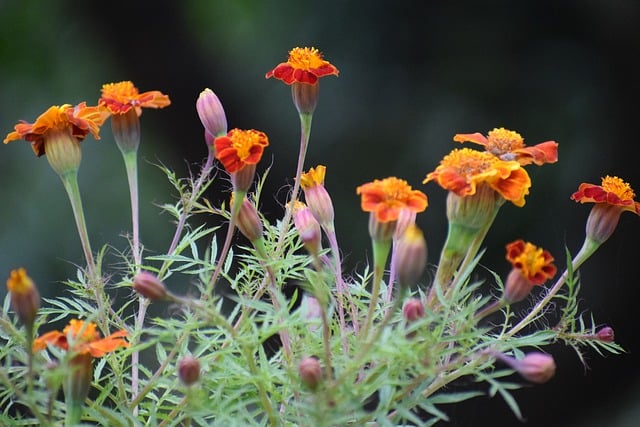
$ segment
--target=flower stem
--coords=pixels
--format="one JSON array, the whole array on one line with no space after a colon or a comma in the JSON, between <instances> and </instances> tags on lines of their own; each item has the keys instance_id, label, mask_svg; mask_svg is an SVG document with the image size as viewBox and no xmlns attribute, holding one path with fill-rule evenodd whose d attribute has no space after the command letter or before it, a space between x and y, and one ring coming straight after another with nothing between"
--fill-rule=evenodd
<instances>
[{"instance_id":1,"label":"flower stem","mask_svg":"<svg viewBox=\"0 0 640 427\"><path fill-rule=\"evenodd\" d=\"M372 244L374 260L374 270L371 294L367 316L362 331L362 336L365 340L373 322L376 308L377 308L379 294L382 280L383 280L384 269L389 252L390 252L391 242L387 240L382 241L378 240L372 240Z\"/></svg>"},{"instance_id":2,"label":"flower stem","mask_svg":"<svg viewBox=\"0 0 640 427\"><path fill-rule=\"evenodd\" d=\"M569 270L567 269L558 279L551 289L550 288L545 297L541 299L521 321L505 334L508 336L512 336L531 322L538 314L551 300L561 288L566 281L569 275ZM578 253L573 259L571 265L572 271L576 271L599 247L601 244L594 241L588 238L587 237Z\"/></svg>"},{"instance_id":3,"label":"flower stem","mask_svg":"<svg viewBox=\"0 0 640 427\"><path fill-rule=\"evenodd\" d=\"M132 226L132 248L135 265L137 271L141 265L141 256L139 230L139 197L138 184L137 151L122 152L122 153L125 164L127 175L130 195Z\"/></svg>"}]
</instances>

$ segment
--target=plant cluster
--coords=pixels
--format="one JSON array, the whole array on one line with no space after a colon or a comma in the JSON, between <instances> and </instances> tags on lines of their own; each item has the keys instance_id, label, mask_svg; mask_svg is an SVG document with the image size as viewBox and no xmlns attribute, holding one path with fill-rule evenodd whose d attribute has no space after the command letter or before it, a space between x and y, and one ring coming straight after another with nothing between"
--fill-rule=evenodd
<instances>
[{"instance_id":1,"label":"plant cluster","mask_svg":"<svg viewBox=\"0 0 640 427\"><path fill-rule=\"evenodd\" d=\"M447 190L447 234L432 280L427 278L427 245L415 217L428 208L428 197L401 178L389 177L362 184L355 190L369 216L368 230L372 244L372 261L361 271L345 274L334 223L333 201L325 184L326 167L322 164L305 171L304 165L321 78L340 74L315 48L293 48L286 60L265 75L289 85L302 128L296 176L280 217L274 220L260 213L260 194L269 171L256 180L256 172L270 139L262 130L229 129L222 103L211 89L201 91L195 106L203 127L208 155L195 175L183 179L167 168L161 167L177 193L177 201L161 207L174 218L175 234L167 250L146 251L140 236L138 205L138 150L143 109L169 107L170 97L158 91L141 92L129 81L105 84L96 107L85 104L52 106L32 123L20 122L4 141L28 140L37 156L45 156L67 191L85 258L75 277L67 279L60 295L42 302L37 287L23 267L10 271L0 324L0 425L44 425L171 426L182 425L363 426L432 425L447 418L445 406L486 393L501 396L517 417L522 417L512 391L527 383L544 384L554 376L556 364L544 348L559 341L581 353L588 347L602 354L622 352L610 327L600 326L578 306L579 267L611 236L624 210L640 215L640 207L629 184L615 176L604 176L600 185L582 183L571 198L579 203L594 203L587 221L585 242L575 256L565 253L566 267L559 275L554 255L533 243L518 239L506 245L506 258L513 266L507 278L483 269L486 283L471 278L484 252L482 245L502 205L508 202L522 208L533 185L526 168L558 162L558 145L554 140L527 146L519 133L499 127L486 133L456 134L453 141L478 144L482 149L455 148L423 179ZM129 186L132 218L130 244L117 265L105 265L105 253L115 250L108 246L95 253L91 247L78 180L82 141L89 133L99 140L99 130L110 119L114 138L123 158ZM204 197L212 182L221 179L231 183L229 202L218 206ZM464 389L447 387L464 376L489 388ZM166 303L164 317L148 316L148 306ZM169 279L184 285L174 293L164 285ZM195 222L204 215L218 218L216 225ZM51 330L51 322L69 323L62 331ZM527 308L512 309L523 301L531 302ZM123 299L121 289L132 290ZM246 239L234 240L239 231ZM528 298L536 288L537 299Z\"/></svg>"}]
</instances>

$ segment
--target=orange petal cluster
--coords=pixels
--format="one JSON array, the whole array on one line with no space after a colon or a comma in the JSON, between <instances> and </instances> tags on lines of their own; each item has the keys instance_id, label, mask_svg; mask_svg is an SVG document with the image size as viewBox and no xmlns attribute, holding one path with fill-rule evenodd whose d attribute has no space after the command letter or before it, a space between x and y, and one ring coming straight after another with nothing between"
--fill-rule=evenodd
<instances>
[{"instance_id":1,"label":"orange petal cluster","mask_svg":"<svg viewBox=\"0 0 640 427\"><path fill-rule=\"evenodd\" d=\"M326 167L323 165L319 165L314 168L310 168L308 172L302 174L300 178L300 184L303 189L308 189L320 185L324 185L324 181L326 173Z\"/></svg>"},{"instance_id":2,"label":"orange petal cluster","mask_svg":"<svg viewBox=\"0 0 640 427\"><path fill-rule=\"evenodd\" d=\"M5 144L12 141L21 139L31 142L34 153L39 157L45 154L45 146L44 142L48 135L55 132L69 132L71 135L79 140L83 140L89 132L98 140L100 127L108 117L107 113L99 107L88 107L84 101L74 107L69 104L65 104L60 106L53 106L38 117L34 123L30 123L22 121L14 127L14 131L8 134L4 140Z\"/></svg>"},{"instance_id":3,"label":"orange petal cluster","mask_svg":"<svg viewBox=\"0 0 640 427\"><path fill-rule=\"evenodd\" d=\"M361 207L363 211L374 213L378 222L383 223L397 221L402 209L408 209L416 213L424 211L428 205L427 195L418 190L413 190L411 186L404 180L394 177L390 177L382 180L375 180L357 187L357 194L361 195Z\"/></svg>"},{"instance_id":4,"label":"orange petal cluster","mask_svg":"<svg viewBox=\"0 0 640 427\"><path fill-rule=\"evenodd\" d=\"M303 47L305 48L296 47L290 51L287 62L281 63L272 70L266 73L265 77L269 78L273 77L280 80L289 85L295 83L316 84L319 78L329 75L333 75L338 76L339 72L337 68L323 58L322 54L315 48Z\"/></svg>"},{"instance_id":5,"label":"orange petal cluster","mask_svg":"<svg viewBox=\"0 0 640 427\"><path fill-rule=\"evenodd\" d=\"M171 104L168 96L163 94L159 91L149 91L140 93L130 80L121 82L104 84L101 91L102 95L99 101L99 105L104 107L112 114L124 114L134 107L138 117L142 114L142 108L163 108Z\"/></svg>"},{"instance_id":6,"label":"orange petal cluster","mask_svg":"<svg viewBox=\"0 0 640 427\"><path fill-rule=\"evenodd\" d=\"M635 194L631 186L620 178L615 176L606 176L602 178L601 185L597 185L588 183L582 183L576 192L571 197L572 200L582 203L602 203L618 207L624 211L630 211L640 216L640 203L634 200Z\"/></svg>"},{"instance_id":7,"label":"orange petal cluster","mask_svg":"<svg viewBox=\"0 0 640 427\"><path fill-rule=\"evenodd\" d=\"M435 181L442 187L462 197L475 195L478 185L487 184L505 199L520 207L525 204L524 197L528 194L531 183L530 177L518 161L508 161L502 160L488 152L482 152L466 148L454 150L443 159L438 167L432 172L428 174L423 182Z\"/></svg>"},{"instance_id":8,"label":"orange petal cluster","mask_svg":"<svg viewBox=\"0 0 640 427\"><path fill-rule=\"evenodd\" d=\"M230 173L236 172L242 169L246 164L257 164L261 158L265 147L269 145L268 137L265 133L255 130L241 130L236 128L229 131L227 135L217 137L214 141L216 152L216 158L221 161L226 170Z\"/></svg>"},{"instance_id":9,"label":"orange petal cluster","mask_svg":"<svg viewBox=\"0 0 640 427\"><path fill-rule=\"evenodd\" d=\"M62 331L50 331L35 339L33 343L33 351L39 351L45 349L47 344L53 345L67 351L71 350L76 355L88 354L96 358L101 357L122 347L129 347L129 343L124 338L129 335L125 330L121 330L101 339L95 323L87 322L73 318L68 325Z\"/></svg>"},{"instance_id":10,"label":"orange petal cluster","mask_svg":"<svg viewBox=\"0 0 640 427\"><path fill-rule=\"evenodd\" d=\"M530 243L522 240L517 240L510 243L506 246L507 253L505 258L512 264L513 268L518 269L523 277L531 283L535 285L541 285L546 281L554 277L557 270L553 263L554 259L549 252Z\"/></svg>"},{"instance_id":11,"label":"orange petal cluster","mask_svg":"<svg viewBox=\"0 0 640 427\"><path fill-rule=\"evenodd\" d=\"M503 160L514 160L518 162L522 165L533 163L540 165L547 163L555 163L558 159L558 144L554 141L546 141L533 146L525 146L523 137L519 133L503 128L495 128L485 136L480 133L466 134L456 134L453 139L455 142L472 142L484 146L487 151Z\"/></svg>"}]
</instances>

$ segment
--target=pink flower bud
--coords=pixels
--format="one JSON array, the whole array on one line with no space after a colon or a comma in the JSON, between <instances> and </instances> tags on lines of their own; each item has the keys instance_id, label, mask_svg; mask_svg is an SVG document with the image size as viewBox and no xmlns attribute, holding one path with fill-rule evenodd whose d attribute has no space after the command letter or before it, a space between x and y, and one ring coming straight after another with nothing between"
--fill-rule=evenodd
<instances>
[{"instance_id":1,"label":"pink flower bud","mask_svg":"<svg viewBox=\"0 0 640 427\"><path fill-rule=\"evenodd\" d=\"M555 374L556 366L553 357L547 354L538 352L527 353L524 358L518 360L506 355L502 354L497 355L497 357L519 373L524 378L532 383L541 384L548 382Z\"/></svg>"},{"instance_id":2,"label":"pink flower bud","mask_svg":"<svg viewBox=\"0 0 640 427\"><path fill-rule=\"evenodd\" d=\"M222 105L219 99L212 90L205 88L200 94L196 103L196 108L199 117L204 127L211 135L216 136L227 135L227 122L225 113Z\"/></svg>"},{"instance_id":3,"label":"pink flower bud","mask_svg":"<svg viewBox=\"0 0 640 427\"><path fill-rule=\"evenodd\" d=\"M162 281L159 280L155 274L145 271L141 271L134 277L132 286L135 291L142 296L154 302L164 300L168 294L165 286Z\"/></svg>"},{"instance_id":4,"label":"pink flower bud","mask_svg":"<svg viewBox=\"0 0 640 427\"><path fill-rule=\"evenodd\" d=\"M301 380L308 388L312 390L316 390L322 379L322 368L319 361L316 357L306 357L300 361L298 368L299 375Z\"/></svg>"},{"instance_id":5,"label":"pink flower bud","mask_svg":"<svg viewBox=\"0 0 640 427\"><path fill-rule=\"evenodd\" d=\"M424 317L425 313L424 306L420 299L416 298L411 298L404 303L403 310L403 315L404 319L408 322L413 322L419 319Z\"/></svg>"},{"instance_id":6,"label":"pink flower bud","mask_svg":"<svg viewBox=\"0 0 640 427\"><path fill-rule=\"evenodd\" d=\"M308 206L301 202L295 201L293 207L293 217L295 227L306 249L311 255L316 256L321 249L321 230L320 225Z\"/></svg>"},{"instance_id":7,"label":"pink flower bud","mask_svg":"<svg viewBox=\"0 0 640 427\"><path fill-rule=\"evenodd\" d=\"M254 242L262 237L263 233L263 225L256 208L254 204L244 197L239 212L238 210L237 227L241 232L250 242ZM233 196L231 202L233 206Z\"/></svg>"},{"instance_id":8,"label":"pink flower bud","mask_svg":"<svg viewBox=\"0 0 640 427\"><path fill-rule=\"evenodd\" d=\"M200 364L197 358L190 355L186 355L180 360L178 364L178 375L181 382L186 385L190 386L197 382L200 376Z\"/></svg>"},{"instance_id":9,"label":"pink flower bud","mask_svg":"<svg viewBox=\"0 0 640 427\"><path fill-rule=\"evenodd\" d=\"M427 248L423 233L417 226L413 225L408 227L397 242L394 250L396 263L396 273L400 286L410 287L416 284L423 273L426 266L427 258Z\"/></svg>"},{"instance_id":10,"label":"pink flower bud","mask_svg":"<svg viewBox=\"0 0 640 427\"><path fill-rule=\"evenodd\" d=\"M611 343L614 342L615 338L614 332L613 328L609 327L610 326L606 326L602 328L595 334L595 335L597 339L603 342Z\"/></svg>"}]
</instances>

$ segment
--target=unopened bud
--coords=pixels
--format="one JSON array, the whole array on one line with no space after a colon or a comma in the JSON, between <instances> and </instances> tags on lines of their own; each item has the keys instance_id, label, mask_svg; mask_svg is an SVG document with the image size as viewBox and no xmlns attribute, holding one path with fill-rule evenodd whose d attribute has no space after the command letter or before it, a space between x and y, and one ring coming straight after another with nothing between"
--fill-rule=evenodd
<instances>
[{"instance_id":1,"label":"unopened bud","mask_svg":"<svg viewBox=\"0 0 640 427\"><path fill-rule=\"evenodd\" d=\"M548 382L555 374L556 369L556 365L552 356L544 353L537 352L527 353L524 358L518 360L506 355L502 354L497 355L498 358L506 363L520 374L524 378L532 383L541 384Z\"/></svg>"},{"instance_id":2,"label":"unopened bud","mask_svg":"<svg viewBox=\"0 0 640 427\"><path fill-rule=\"evenodd\" d=\"M32 327L38 310L40 307L40 295L33 281L27 274L25 268L20 268L11 271L10 276L7 281L7 287L10 293L11 303L14 310L23 324L29 328Z\"/></svg>"},{"instance_id":3,"label":"unopened bud","mask_svg":"<svg viewBox=\"0 0 640 427\"><path fill-rule=\"evenodd\" d=\"M301 83L295 82L291 85L293 102L300 115L301 114L312 114L316 107L319 91L319 85L317 82L313 84Z\"/></svg>"},{"instance_id":4,"label":"unopened bud","mask_svg":"<svg viewBox=\"0 0 640 427\"><path fill-rule=\"evenodd\" d=\"M321 230L320 225L308 206L301 202L295 201L293 207L293 217L295 227L306 249L311 255L316 256L321 249Z\"/></svg>"},{"instance_id":5,"label":"unopened bud","mask_svg":"<svg viewBox=\"0 0 640 427\"><path fill-rule=\"evenodd\" d=\"M416 225L410 225L405 231L397 242L394 251L396 273L400 286L409 287L416 284L425 270L427 259L427 248L423 233Z\"/></svg>"},{"instance_id":6,"label":"unopened bud","mask_svg":"<svg viewBox=\"0 0 640 427\"><path fill-rule=\"evenodd\" d=\"M164 300L168 295L165 285L158 278L155 274L145 271L141 271L134 277L132 286L137 293L146 298L154 302Z\"/></svg>"},{"instance_id":7,"label":"unopened bud","mask_svg":"<svg viewBox=\"0 0 640 427\"><path fill-rule=\"evenodd\" d=\"M181 382L186 385L190 386L197 382L200 376L200 364L197 358L190 355L186 355L180 360L178 364L178 375Z\"/></svg>"},{"instance_id":8,"label":"unopened bud","mask_svg":"<svg viewBox=\"0 0 640 427\"><path fill-rule=\"evenodd\" d=\"M508 275L505 286L503 298L507 303L512 304L524 300L529 295L535 284L524 277L519 269L513 268Z\"/></svg>"},{"instance_id":9,"label":"unopened bud","mask_svg":"<svg viewBox=\"0 0 640 427\"><path fill-rule=\"evenodd\" d=\"M249 241L254 242L262 237L263 233L263 225L256 208L254 204L244 197L238 212L237 221L237 227L241 232ZM233 206L234 202L234 198L232 194L231 205Z\"/></svg>"},{"instance_id":10,"label":"unopened bud","mask_svg":"<svg viewBox=\"0 0 640 427\"><path fill-rule=\"evenodd\" d=\"M205 88L200 94L196 103L196 108L199 117L204 127L211 135L216 136L227 135L227 121L224 109L219 99L211 89Z\"/></svg>"},{"instance_id":11,"label":"unopened bud","mask_svg":"<svg viewBox=\"0 0 640 427\"><path fill-rule=\"evenodd\" d=\"M597 339L603 342L612 343L615 339L614 329L608 326L606 326L602 328L595 334L595 335Z\"/></svg>"},{"instance_id":12,"label":"unopened bud","mask_svg":"<svg viewBox=\"0 0 640 427\"><path fill-rule=\"evenodd\" d=\"M322 379L322 368L319 361L316 357L306 357L300 361L298 368L299 375L301 380L308 388L312 390L316 390Z\"/></svg>"},{"instance_id":13,"label":"unopened bud","mask_svg":"<svg viewBox=\"0 0 640 427\"><path fill-rule=\"evenodd\" d=\"M425 316L424 306L419 298L411 298L404 303L403 310L403 317L408 323L417 321L419 319Z\"/></svg>"}]
</instances>

